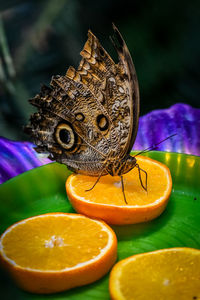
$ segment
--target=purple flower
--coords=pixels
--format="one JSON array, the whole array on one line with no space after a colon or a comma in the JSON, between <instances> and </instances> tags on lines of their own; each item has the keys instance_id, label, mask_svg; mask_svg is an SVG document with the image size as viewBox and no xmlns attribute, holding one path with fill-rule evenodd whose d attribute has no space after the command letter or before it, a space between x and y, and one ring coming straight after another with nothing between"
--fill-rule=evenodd
<instances>
[{"instance_id":1,"label":"purple flower","mask_svg":"<svg viewBox=\"0 0 200 300\"><path fill-rule=\"evenodd\" d=\"M163 140L167 137L173 134L177 135L162 143L156 147L156 150L162 151L183 153L195 155L200 155L200 109L196 109L186 104L177 103L168 109L155 110L142 117L140 117L139 124L138 134L134 145L133 150L142 150L158 143Z\"/></svg>"},{"instance_id":2,"label":"purple flower","mask_svg":"<svg viewBox=\"0 0 200 300\"><path fill-rule=\"evenodd\" d=\"M12 141L2 137L0 137L0 183L2 183L7 180L19 174L36 167L49 163L50 161L49 159L41 157L33 148L34 146L33 144L28 142L24 142Z\"/></svg>"}]
</instances>

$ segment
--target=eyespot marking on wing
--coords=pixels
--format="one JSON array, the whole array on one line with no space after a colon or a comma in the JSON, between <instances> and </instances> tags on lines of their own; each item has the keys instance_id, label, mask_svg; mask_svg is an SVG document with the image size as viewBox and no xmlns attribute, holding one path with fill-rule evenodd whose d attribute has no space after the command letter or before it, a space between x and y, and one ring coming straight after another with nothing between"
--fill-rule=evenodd
<instances>
[{"instance_id":1,"label":"eyespot marking on wing","mask_svg":"<svg viewBox=\"0 0 200 300\"><path fill-rule=\"evenodd\" d=\"M99 116L98 114L96 121L97 121L97 125L100 130L103 131L107 130L109 126L109 122L107 117L105 115L101 114Z\"/></svg>"},{"instance_id":2,"label":"eyespot marking on wing","mask_svg":"<svg viewBox=\"0 0 200 300\"><path fill-rule=\"evenodd\" d=\"M75 115L75 119L78 121L82 121L80 122L84 121L85 117L83 114L84 113L77 113Z\"/></svg>"},{"instance_id":3,"label":"eyespot marking on wing","mask_svg":"<svg viewBox=\"0 0 200 300\"><path fill-rule=\"evenodd\" d=\"M55 132L56 139L59 144L66 150L70 150L74 147L75 143L75 136L74 132L72 128L69 124L63 123L62 123L58 125Z\"/></svg>"}]
</instances>

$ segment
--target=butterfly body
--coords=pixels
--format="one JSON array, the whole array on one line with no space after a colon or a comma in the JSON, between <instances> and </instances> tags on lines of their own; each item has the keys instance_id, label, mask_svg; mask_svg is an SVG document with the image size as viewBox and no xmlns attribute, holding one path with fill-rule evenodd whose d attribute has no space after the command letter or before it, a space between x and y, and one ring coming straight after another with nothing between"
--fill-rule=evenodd
<instances>
[{"instance_id":1,"label":"butterfly body","mask_svg":"<svg viewBox=\"0 0 200 300\"><path fill-rule=\"evenodd\" d=\"M30 119L30 125L26 126L26 131L32 136L33 140L37 146L36 151L50 153L50 158L59 162L67 165L69 169L75 172L98 177L108 174L115 176L121 176L126 173L137 165L135 158L129 155L135 140L138 128L139 112L139 90L137 78L134 66L128 49L122 37L117 28L113 25L116 40L112 40L118 54L120 63L116 64L102 46L94 34L90 30L88 33L88 38L81 53L82 59L77 70L70 66L65 76L53 76L49 87L45 86L42 87L40 93L29 101L38 108L38 112L32 115Z\"/></svg>"},{"instance_id":2,"label":"butterfly body","mask_svg":"<svg viewBox=\"0 0 200 300\"><path fill-rule=\"evenodd\" d=\"M116 160L116 158L113 162L113 160L108 161L108 166L107 164L106 171L112 176L120 176L127 173L133 169L136 165L136 158L132 156L128 155L121 160Z\"/></svg>"}]
</instances>

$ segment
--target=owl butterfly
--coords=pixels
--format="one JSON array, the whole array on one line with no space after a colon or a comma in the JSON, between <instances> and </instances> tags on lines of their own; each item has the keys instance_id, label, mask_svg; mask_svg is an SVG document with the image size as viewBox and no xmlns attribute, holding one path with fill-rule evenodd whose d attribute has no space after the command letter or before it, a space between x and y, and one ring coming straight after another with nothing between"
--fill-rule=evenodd
<instances>
[{"instance_id":1,"label":"owl butterfly","mask_svg":"<svg viewBox=\"0 0 200 300\"><path fill-rule=\"evenodd\" d=\"M33 114L30 119L30 125L26 126L26 131L32 136L33 140L37 147L35 148L37 152L49 152L51 159L64 164L71 170L75 172L97 177L95 184L90 190L94 187L99 180L101 176L108 174L121 177L122 189L125 202L127 203L124 190L123 175L135 167L138 169L140 182L143 188L147 190L147 173L139 167L135 157L129 155L137 134L139 115L139 91L138 82L135 69L128 49L118 29L113 24L114 35L111 39L118 54L119 62L116 64L102 46L97 38L89 29L88 34L88 38L81 53L82 58L77 71L72 67L69 68L64 76L53 76L49 87L42 86L40 93L30 100L30 103L38 108L38 112ZM146 178L144 186L141 178L141 171L145 173Z\"/></svg>"}]
</instances>

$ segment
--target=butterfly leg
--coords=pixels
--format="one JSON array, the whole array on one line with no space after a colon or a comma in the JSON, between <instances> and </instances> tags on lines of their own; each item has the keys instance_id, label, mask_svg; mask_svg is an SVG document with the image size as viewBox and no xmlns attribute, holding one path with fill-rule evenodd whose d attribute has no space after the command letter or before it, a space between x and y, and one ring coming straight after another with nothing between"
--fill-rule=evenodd
<instances>
[{"instance_id":1,"label":"butterfly leg","mask_svg":"<svg viewBox=\"0 0 200 300\"><path fill-rule=\"evenodd\" d=\"M99 181L102 175L104 170L106 169L104 168L103 168L98 177L93 186L89 189L85 190L87 192L92 190L96 185Z\"/></svg>"},{"instance_id":2,"label":"butterfly leg","mask_svg":"<svg viewBox=\"0 0 200 300\"><path fill-rule=\"evenodd\" d=\"M140 181L141 185L146 192L147 192L147 181L148 175L146 171L140 168L138 164L134 165L138 168L139 176ZM145 173L145 187L143 184L141 175L141 171Z\"/></svg>"},{"instance_id":3,"label":"butterfly leg","mask_svg":"<svg viewBox=\"0 0 200 300\"><path fill-rule=\"evenodd\" d=\"M124 187L123 177L121 174L120 178L121 177L122 191L124 198L125 203L128 204L127 200L126 199Z\"/></svg>"}]
</instances>

